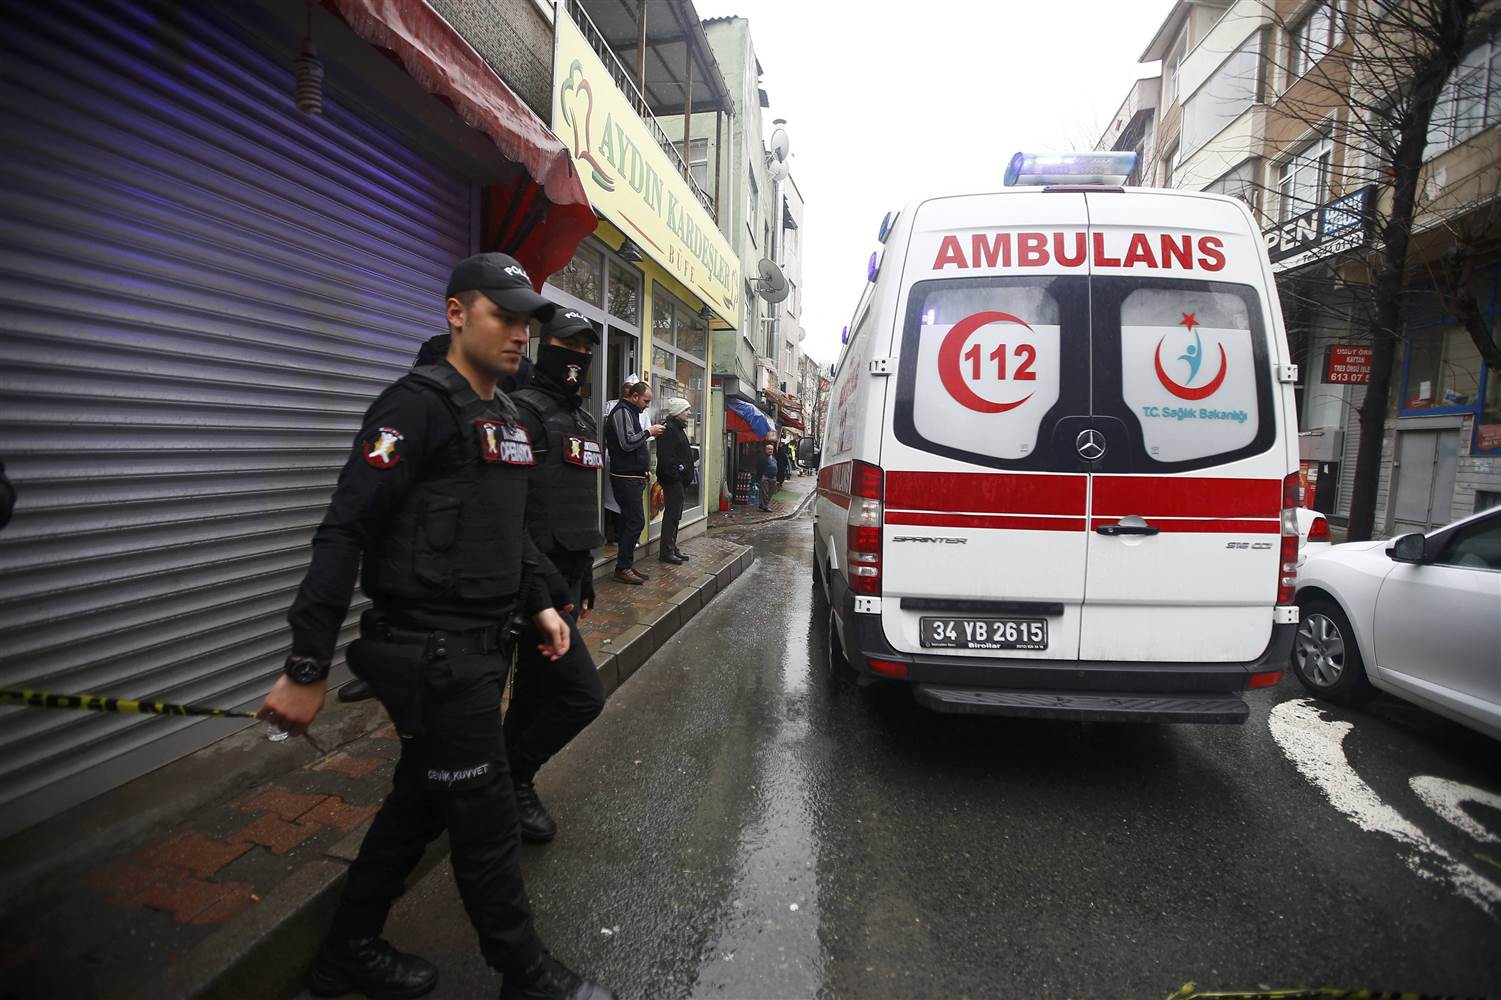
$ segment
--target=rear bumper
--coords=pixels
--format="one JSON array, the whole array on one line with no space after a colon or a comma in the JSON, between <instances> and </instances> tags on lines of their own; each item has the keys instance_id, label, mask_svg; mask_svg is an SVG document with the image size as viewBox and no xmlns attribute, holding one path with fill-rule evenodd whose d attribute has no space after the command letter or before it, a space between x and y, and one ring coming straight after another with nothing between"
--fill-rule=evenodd
<instances>
[{"instance_id":1,"label":"rear bumper","mask_svg":"<svg viewBox=\"0 0 1501 1000\"><path fill-rule=\"evenodd\" d=\"M914 697L919 704L934 711L952 714L994 715L1090 721L1167 722L1184 723L1244 723L1250 709L1236 694L1184 696L1164 695L1125 695L962 688L919 684L914 686Z\"/></svg>"},{"instance_id":2,"label":"rear bumper","mask_svg":"<svg viewBox=\"0 0 1501 1000\"><path fill-rule=\"evenodd\" d=\"M879 679L866 662L870 657L904 665L918 702L935 711L960 714L984 714L1068 719L1167 722L1242 723L1249 711L1240 697L1253 674L1287 669L1297 625L1274 623L1266 650L1252 661L1231 663L1046 660L997 657L963 657L895 652L887 641L878 615L854 614L852 597L846 589L835 597L842 616L841 640L851 665L864 680Z\"/></svg>"}]
</instances>

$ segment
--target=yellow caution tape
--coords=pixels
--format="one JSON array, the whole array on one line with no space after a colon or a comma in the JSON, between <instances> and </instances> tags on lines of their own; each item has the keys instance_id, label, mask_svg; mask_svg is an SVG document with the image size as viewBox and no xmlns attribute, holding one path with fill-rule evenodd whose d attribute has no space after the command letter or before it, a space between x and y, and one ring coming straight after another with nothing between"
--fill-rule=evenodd
<instances>
[{"instance_id":1,"label":"yellow caution tape","mask_svg":"<svg viewBox=\"0 0 1501 1000\"><path fill-rule=\"evenodd\" d=\"M1254 991L1198 991L1194 983L1188 982L1166 1000L1485 1000L1479 997L1464 998L1452 995L1366 990L1354 990L1330 988L1304 988Z\"/></svg>"},{"instance_id":2,"label":"yellow caution tape","mask_svg":"<svg viewBox=\"0 0 1501 1000\"><path fill-rule=\"evenodd\" d=\"M28 689L0 688L0 705L14 705L31 707L127 714L142 714L172 716L198 716L236 718L256 718L252 713L224 710L210 707L146 701L88 694L67 694Z\"/></svg>"}]
</instances>

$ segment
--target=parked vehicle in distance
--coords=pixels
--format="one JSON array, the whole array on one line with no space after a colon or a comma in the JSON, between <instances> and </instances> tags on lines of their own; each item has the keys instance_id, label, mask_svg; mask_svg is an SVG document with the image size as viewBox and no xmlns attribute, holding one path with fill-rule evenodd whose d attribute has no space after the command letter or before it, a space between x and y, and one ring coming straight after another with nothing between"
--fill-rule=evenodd
<instances>
[{"instance_id":1,"label":"parked vehicle in distance","mask_svg":"<svg viewBox=\"0 0 1501 1000\"><path fill-rule=\"evenodd\" d=\"M1310 556L1326 550L1330 547L1331 542L1329 525L1323 514L1300 506L1296 511L1299 534L1299 553L1297 562L1300 570L1303 564Z\"/></svg>"},{"instance_id":2,"label":"parked vehicle in distance","mask_svg":"<svg viewBox=\"0 0 1501 1000\"><path fill-rule=\"evenodd\" d=\"M1336 703L1356 703L1379 689L1501 740L1501 507L1470 516L1431 533L1406 534L1392 541L1369 541L1338 544L1309 557L1299 572L1297 599L1302 615L1292 657L1293 670L1311 694Z\"/></svg>"}]
</instances>

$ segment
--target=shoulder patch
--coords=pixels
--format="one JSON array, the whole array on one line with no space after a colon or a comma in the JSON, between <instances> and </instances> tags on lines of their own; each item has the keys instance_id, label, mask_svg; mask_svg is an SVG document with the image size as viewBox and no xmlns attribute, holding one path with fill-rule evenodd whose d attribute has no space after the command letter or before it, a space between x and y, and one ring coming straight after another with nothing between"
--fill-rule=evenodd
<instances>
[{"instance_id":1,"label":"shoulder patch","mask_svg":"<svg viewBox=\"0 0 1501 1000\"><path fill-rule=\"evenodd\" d=\"M528 466L536 464L530 437L522 425L491 418L481 418L474 421L479 438L481 456L485 462Z\"/></svg>"},{"instance_id":2,"label":"shoulder patch","mask_svg":"<svg viewBox=\"0 0 1501 1000\"><path fill-rule=\"evenodd\" d=\"M397 430L390 427L379 427L373 436L363 442L364 457L368 464L378 469L389 469L400 463L402 456L398 447L405 437Z\"/></svg>"}]
</instances>

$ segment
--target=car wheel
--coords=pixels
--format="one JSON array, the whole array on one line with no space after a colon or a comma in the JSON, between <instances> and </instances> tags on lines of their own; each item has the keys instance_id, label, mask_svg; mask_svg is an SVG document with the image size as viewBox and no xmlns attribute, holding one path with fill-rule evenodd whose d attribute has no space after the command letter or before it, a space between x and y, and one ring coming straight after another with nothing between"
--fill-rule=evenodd
<instances>
[{"instance_id":1,"label":"car wheel","mask_svg":"<svg viewBox=\"0 0 1501 1000\"><path fill-rule=\"evenodd\" d=\"M1366 698L1373 692L1365 672L1362 658L1347 616L1337 604L1322 598L1310 598L1300 602L1300 620L1292 652L1293 670L1304 687L1316 697L1341 704L1349 704Z\"/></svg>"}]
</instances>

